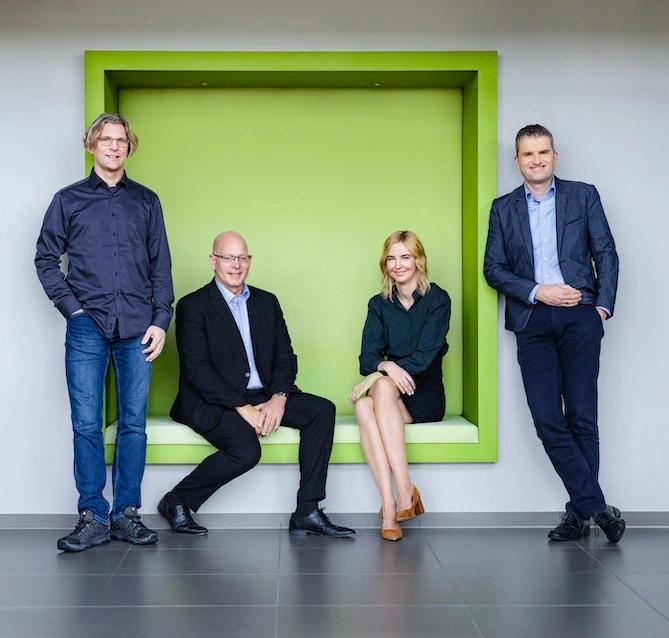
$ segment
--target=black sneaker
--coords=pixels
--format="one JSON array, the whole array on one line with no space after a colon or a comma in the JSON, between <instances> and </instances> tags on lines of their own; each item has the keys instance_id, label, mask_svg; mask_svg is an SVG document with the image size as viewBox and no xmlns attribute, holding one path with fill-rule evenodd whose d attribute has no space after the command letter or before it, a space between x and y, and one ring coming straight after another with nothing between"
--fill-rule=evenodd
<instances>
[{"instance_id":1,"label":"black sneaker","mask_svg":"<svg viewBox=\"0 0 669 638\"><path fill-rule=\"evenodd\" d=\"M620 510L612 506L608 506L605 510L594 515L595 522L604 532L610 543L616 543L620 541L625 531L626 525L624 519L622 519Z\"/></svg>"},{"instance_id":2,"label":"black sneaker","mask_svg":"<svg viewBox=\"0 0 669 638\"><path fill-rule=\"evenodd\" d=\"M577 541L590 535L590 527L587 521L582 520L579 516L573 513L565 513L562 517L560 523L548 533L548 538L555 541Z\"/></svg>"},{"instance_id":3,"label":"black sneaker","mask_svg":"<svg viewBox=\"0 0 669 638\"><path fill-rule=\"evenodd\" d=\"M80 512L79 520L74 529L70 534L61 538L57 541L57 546L59 550L70 552L78 552L89 548L93 546L105 544L110 542L110 531L109 526L95 519L93 513L87 510Z\"/></svg>"},{"instance_id":4,"label":"black sneaker","mask_svg":"<svg viewBox=\"0 0 669 638\"><path fill-rule=\"evenodd\" d=\"M140 516L136 507L132 506L128 506L124 510L122 515L115 520L111 520L111 538L115 540L120 540L139 545L143 545L156 543L159 537L157 532L149 529L142 523Z\"/></svg>"}]
</instances>

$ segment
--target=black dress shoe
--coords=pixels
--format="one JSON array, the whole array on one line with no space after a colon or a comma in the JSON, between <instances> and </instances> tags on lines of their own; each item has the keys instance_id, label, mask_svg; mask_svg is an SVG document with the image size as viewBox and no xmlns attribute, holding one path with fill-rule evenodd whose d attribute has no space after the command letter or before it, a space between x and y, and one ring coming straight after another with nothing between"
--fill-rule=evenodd
<instances>
[{"instance_id":1,"label":"black dress shoe","mask_svg":"<svg viewBox=\"0 0 669 638\"><path fill-rule=\"evenodd\" d=\"M588 523L584 521L577 515L573 513L565 513L562 517L560 523L548 533L549 539L556 541L577 541L590 535L590 527Z\"/></svg>"},{"instance_id":2,"label":"black dress shoe","mask_svg":"<svg viewBox=\"0 0 669 638\"><path fill-rule=\"evenodd\" d=\"M290 518L289 529L290 534L303 536L310 534L334 537L345 537L356 533L354 529L336 525L331 522L321 508L316 508L308 515L298 520L293 513Z\"/></svg>"},{"instance_id":3,"label":"black dress shoe","mask_svg":"<svg viewBox=\"0 0 669 638\"><path fill-rule=\"evenodd\" d=\"M624 520L621 516L621 512L616 508L608 505L605 510L594 515L595 522L604 532L610 543L616 543L620 541L626 529L626 524Z\"/></svg>"},{"instance_id":4,"label":"black dress shoe","mask_svg":"<svg viewBox=\"0 0 669 638\"><path fill-rule=\"evenodd\" d=\"M168 522L173 531L183 534L198 535L207 535L208 529L196 523L192 516L189 507L183 504L169 505L167 501L167 495L161 499L158 505L158 511Z\"/></svg>"}]
</instances>

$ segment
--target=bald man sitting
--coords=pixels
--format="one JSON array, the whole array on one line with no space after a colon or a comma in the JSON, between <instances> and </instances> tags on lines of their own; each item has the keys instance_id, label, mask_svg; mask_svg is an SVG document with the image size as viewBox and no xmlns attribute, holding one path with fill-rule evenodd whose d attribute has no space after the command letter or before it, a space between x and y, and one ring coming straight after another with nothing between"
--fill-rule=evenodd
<instances>
[{"instance_id":1,"label":"bald man sitting","mask_svg":"<svg viewBox=\"0 0 669 638\"><path fill-rule=\"evenodd\" d=\"M329 400L300 391L295 385L297 362L279 303L275 295L245 284L252 262L245 239L236 232L228 231L216 236L209 261L215 276L211 283L179 300L176 311L176 334L180 363L179 391L170 414L174 420L190 426L218 449L161 499L158 509L176 533L206 534L208 530L194 521L192 514L220 487L253 468L260 461L261 451L258 437L269 435L283 425L300 429L299 463L301 475L296 509L290 519L289 532L297 535L314 534L339 537L353 535L354 530L333 524L317 505L325 498L325 485L334 432L335 406Z\"/></svg>"}]
</instances>

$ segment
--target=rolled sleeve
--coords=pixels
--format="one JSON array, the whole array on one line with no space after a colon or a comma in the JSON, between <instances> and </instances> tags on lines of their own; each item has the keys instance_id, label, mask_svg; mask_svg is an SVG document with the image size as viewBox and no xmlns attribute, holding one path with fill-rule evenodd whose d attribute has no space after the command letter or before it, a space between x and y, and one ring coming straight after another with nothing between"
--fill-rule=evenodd
<instances>
[{"instance_id":1,"label":"rolled sleeve","mask_svg":"<svg viewBox=\"0 0 669 638\"><path fill-rule=\"evenodd\" d=\"M359 357L360 369L360 373L365 376L376 371L378 366L385 358L384 350L385 346L383 323L375 303L375 299L373 298L369 301L368 308L368 313L364 326L362 336L361 353Z\"/></svg>"},{"instance_id":2,"label":"rolled sleeve","mask_svg":"<svg viewBox=\"0 0 669 638\"><path fill-rule=\"evenodd\" d=\"M151 323L167 331L173 312L172 305L174 301L174 297L171 273L171 259L161 206L157 196L152 206L152 212L147 240L147 246L151 271L150 276L152 291L153 310Z\"/></svg>"}]
</instances>

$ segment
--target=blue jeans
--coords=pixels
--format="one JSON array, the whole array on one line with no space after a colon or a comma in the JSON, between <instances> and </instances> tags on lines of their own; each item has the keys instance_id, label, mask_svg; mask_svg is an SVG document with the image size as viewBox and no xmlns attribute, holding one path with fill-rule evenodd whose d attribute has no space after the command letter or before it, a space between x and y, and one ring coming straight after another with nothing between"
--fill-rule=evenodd
<instances>
[{"instance_id":1,"label":"blue jeans","mask_svg":"<svg viewBox=\"0 0 669 638\"><path fill-rule=\"evenodd\" d=\"M102 494L106 480L102 426L105 380L110 356L114 367L117 393L118 427L112 474L114 501L112 517L118 517L127 506L141 507L140 488L144 470L146 449L146 436L145 432L147 403L152 368L142 352L141 336L125 339L104 337L91 317L85 312L67 319L66 344L66 371L74 436L74 472L76 487L79 494L78 511L90 510L99 521L107 523L109 514L109 504Z\"/></svg>"}]
</instances>

